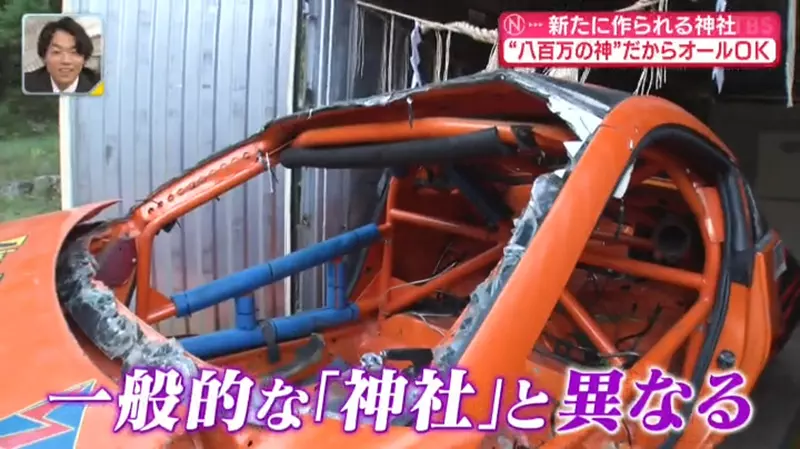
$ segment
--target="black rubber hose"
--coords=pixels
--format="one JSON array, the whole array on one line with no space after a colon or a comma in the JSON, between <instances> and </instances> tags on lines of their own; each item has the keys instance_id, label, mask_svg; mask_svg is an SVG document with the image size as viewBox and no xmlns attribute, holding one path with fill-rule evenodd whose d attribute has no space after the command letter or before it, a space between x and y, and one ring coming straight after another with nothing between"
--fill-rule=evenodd
<instances>
[{"instance_id":1,"label":"black rubber hose","mask_svg":"<svg viewBox=\"0 0 800 449\"><path fill-rule=\"evenodd\" d=\"M345 298L350 298L356 286L364 267L370 247L366 245L359 250L352 273L345 294ZM371 219L373 223L377 224L386 206L391 175L391 170L385 170L381 180L382 183L378 201L373 212Z\"/></svg>"},{"instance_id":2,"label":"black rubber hose","mask_svg":"<svg viewBox=\"0 0 800 449\"><path fill-rule=\"evenodd\" d=\"M513 155L516 150L502 141L496 128L492 128L467 134L443 138L421 139L391 143L373 144L341 147L307 148L289 148L279 153L280 164L287 168L295 168L308 167L334 169L383 168L407 166L409 164L421 164L446 162L451 163L465 159L485 157Z\"/></svg>"},{"instance_id":3,"label":"black rubber hose","mask_svg":"<svg viewBox=\"0 0 800 449\"><path fill-rule=\"evenodd\" d=\"M706 375L713 361L714 354L721 335L728 309L728 305L731 283L730 271L733 248L733 239L729 237L724 240L720 273L717 285L716 298L708 325L706 338L702 345L700 354L691 380L695 390L699 392L704 384ZM733 208L730 187L726 188L724 179L719 182L724 212L729 213ZM676 432L671 432L666 440L658 449L671 449L675 447L683 435L684 429ZM698 398L695 397L683 405L681 412L688 424ZM731 236L734 230L730 219L726 216L724 220L724 235Z\"/></svg>"}]
</instances>

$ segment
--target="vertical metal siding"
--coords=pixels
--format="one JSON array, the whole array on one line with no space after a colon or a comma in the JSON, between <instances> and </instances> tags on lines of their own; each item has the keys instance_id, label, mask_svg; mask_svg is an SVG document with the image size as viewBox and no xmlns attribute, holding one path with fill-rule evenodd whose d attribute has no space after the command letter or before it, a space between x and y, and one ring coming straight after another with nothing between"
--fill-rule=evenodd
<instances>
[{"instance_id":1,"label":"vertical metal siding","mask_svg":"<svg viewBox=\"0 0 800 449\"><path fill-rule=\"evenodd\" d=\"M319 106L348 98L369 96L384 91L407 87L409 75L408 28L397 23L395 27L393 61L389 65L393 68L392 86L382 85L387 69L382 58L383 49L388 46L390 25L384 17L371 13L360 12L353 0L307 0L304 8L306 12L303 24L305 28L305 86L312 101L310 106ZM303 247L336 235L347 229L355 228L370 219L376 202L377 185L381 172L372 170L334 170L304 169L301 173L301 191L296 233L297 247ZM324 282L322 269L315 269L299 275L296 280L297 290L294 307L300 309L319 307L322 302ZM359 49L358 40L364 46Z\"/></svg>"},{"instance_id":2,"label":"vertical metal siding","mask_svg":"<svg viewBox=\"0 0 800 449\"><path fill-rule=\"evenodd\" d=\"M304 69L306 76L306 88L312 98L308 107L320 106L348 98L350 94L348 87L352 64L350 46L350 27L355 6L354 0L306 0L304 6L305 48ZM336 235L349 228L347 223L349 173L341 170L302 169L299 175L301 179L300 212L296 231L297 247L301 248ZM294 306L298 311L321 306L324 288L323 269L317 268L304 272L296 277L297 293Z\"/></svg>"},{"instance_id":3,"label":"vertical metal siding","mask_svg":"<svg viewBox=\"0 0 800 449\"><path fill-rule=\"evenodd\" d=\"M122 2L107 0L72 0L74 11L100 14L104 19L105 54L104 58L105 96L71 100L74 205L116 197L123 200L111 216L125 213L154 188L192 166L202 158L256 132L271 118L289 112L293 71L297 0L129 0ZM168 295L284 254L284 173L280 170L273 193L266 175L189 214L169 234L161 233L155 243L154 281L157 288ZM234 325L233 306L229 303L186 319L161 324L161 330L168 334L201 333ZM283 314L283 284L277 284L257 293L260 317Z\"/></svg>"}]
</instances>

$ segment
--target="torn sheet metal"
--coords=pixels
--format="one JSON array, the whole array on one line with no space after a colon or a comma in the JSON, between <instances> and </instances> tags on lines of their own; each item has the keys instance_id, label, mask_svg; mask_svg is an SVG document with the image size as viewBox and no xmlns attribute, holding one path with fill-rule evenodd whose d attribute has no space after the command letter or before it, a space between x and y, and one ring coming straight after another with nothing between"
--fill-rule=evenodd
<instances>
[{"instance_id":1,"label":"torn sheet metal","mask_svg":"<svg viewBox=\"0 0 800 449\"><path fill-rule=\"evenodd\" d=\"M587 139L599 126L604 116L599 116L592 113L587 113L586 109L578 105L572 103L568 100L559 96L548 97L548 109L568 123L570 127L579 139L579 141L570 143L574 151L570 155L571 159L577 156L577 151L580 147L581 143Z\"/></svg>"},{"instance_id":2,"label":"torn sheet metal","mask_svg":"<svg viewBox=\"0 0 800 449\"><path fill-rule=\"evenodd\" d=\"M327 123L334 114L343 118L342 111L369 108L381 108L394 107L398 110L410 110L415 102L423 99L432 92L444 89L457 89L492 83L505 83L515 88L519 95L529 95L542 102L574 132L578 140L567 145L571 163L558 172L540 176L533 184L530 203L515 224L514 234L505 249L503 258L494 275L478 287L472 295L467 317L452 344L448 347L439 349L438 363L445 365L455 363L489 311L506 282L513 272L531 240L541 224L574 165L580 158L605 116L620 102L630 97L629 93L553 78L538 74L499 69L494 71L482 72L441 82L383 94L340 102L278 118L265 126L264 132L269 133L271 128L279 127L292 133L298 133L316 127L316 122ZM211 158L224 156L224 150ZM622 182L622 192L628 183ZM614 195L620 195L619 189Z\"/></svg>"},{"instance_id":3,"label":"torn sheet metal","mask_svg":"<svg viewBox=\"0 0 800 449\"><path fill-rule=\"evenodd\" d=\"M435 350L435 363L438 368L446 370L456 365L486 318L501 292L517 267L533 238L541 226L565 184L572 167L591 141L595 127L578 148L575 143L570 143L568 150L571 160L569 166L537 177L533 184L529 202L519 218L515 220L512 235L503 252L503 257L491 275L471 293L469 303L465 311L459 328L450 343ZM614 196L621 199L630 182L631 166L625 173L615 189Z\"/></svg>"},{"instance_id":4,"label":"torn sheet metal","mask_svg":"<svg viewBox=\"0 0 800 449\"><path fill-rule=\"evenodd\" d=\"M338 116L347 109L400 107L404 110L412 108L415 101L436 90L466 87L486 83L505 83L514 87L519 95L530 95L542 102L575 133L577 140L566 145L570 163L558 171L539 176L533 184L529 204L515 223L513 234L505 248L503 257L493 274L472 292L465 317L451 344L436 349L435 365L445 369L456 364L494 304L548 213L573 168L584 152L606 115L615 105L629 97L628 93L548 77L534 73L525 73L503 69L452 79L438 83L334 104L280 118L266 125L264 132L269 133L271 128L279 126L295 134L315 127L317 122L326 122L334 113ZM123 360L125 366L141 365L173 367L187 373L196 372L196 366L174 342L162 343L149 341L143 337L138 325L117 313L112 294L90 283L94 272L94 262L82 247L65 251L66 256L62 298L75 319L98 346L110 357ZM202 162L207 163L225 155L229 150L225 150ZM169 187L168 183L156 190L156 194ZM328 417L338 417L334 411L328 410Z\"/></svg>"},{"instance_id":5,"label":"torn sheet metal","mask_svg":"<svg viewBox=\"0 0 800 449\"><path fill-rule=\"evenodd\" d=\"M503 257L491 276L479 285L472 293L459 328L450 344L435 349L435 365L441 369L447 369L456 365L488 314L513 273L562 189L570 173L588 146L601 124L606 113L611 109L612 105L598 101L597 98L583 95L573 89L568 90L563 86L570 82L549 79L550 83L545 90L538 86L538 92L548 92L545 96L549 110L567 123L579 140L565 143L565 147L570 160L568 166L540 176L534 181L529 202L525 209L515 222L512 236L504 249ZM613 193L615 198L622 198L630 182L631 167L624 174ZM535 79L538 75L534 74L518 74L519 78L527 80Z\"/></svg>"},{"instance_id":6,"label":"torn sheet metal","mask_svg":"<svg viewBox=\"0 0 800 449\"><path fill-rule=\"evenodd\" d=\"M520 95L530 95L546 103L550 111L565 122L581 142L585 141L597 128L610 110L619 103L630 97L628 93L607 88L552 78L536 73L524 73L512 70L501 69L493 71L477 73L440 82L368 97L340 102L283 117L267 124L264 129L268 131L273 126L290 126L295 122L304 129L313 129L315 120L324 122L329 115L351 109L388 107L397 104L406 109L410 99L417 101L431 92L499 82L505 83L516 88Z\"/></svg>"},{"instance_id":7,"label":"torn sheet metal","mask_svg":"<svg viewBox=\"0 0 800 449\"><path fill-rule=\"evenodd\" d=\"M534 236L541 226L565 183L564 178L554 173L548 173L537 177L533 184L530 200L520 217L515 221L512 236L504 249L502 259L491 275L474 290L470 296L470 301L462 316L461 324L450 344L434 350L436 366L445 370L455 366L485 319L522 258Z\"/></svg>"},{"instance_id":8,"label":"torn sheet metal","mask_svg":"<svg viewBox=\"0 0 800 449\"><path fill-rule=\"evenodd\" d=\"M282 124L300 117L310 121L323 119L325 115L334 111L362 107L375 108L388 106L398 102L407 103L409 111L409 121L413 116L413 105L412 98L419 98L432 91L500 81L512 85L521 90L521 94L528 94L544 101L551 112L562 120L577 135L578 141L564 143L571 162L570 167L557 171L556 175L563 177L580 158L586 143L598 128L609 111L617 104L630 96L625 92L553 78L535 73L528 73L511 70L502 69L456 78L446 81L334 104L277 120L264 129L268 130L271 125ZM632 169L632 165L626 172L613 195L616 198L622 198L628 186ZM306 127L313 128L313 124L306 123Z\"/></svg>"},{"instance_id":9,"label":"torn sheet metal","mask_svg":"<svg viewBox=\"0 0 800 449\"><path fill-rule=\"evenodd\" d=\"M529 95L550 104L554 112L577 134L586 133L586 129L591 129L593 122L599 122L617 104L630 97L630 93L548 77L537 73L528 73L505 69L499 69L451 79L433 84L427 84L411 88L373 96L334 103L314 109L310 109L281 117L267 123L259 134L270 132L270 128L279 127L294 133L298 133L315 127L317 122L323 122L333 115L349 109L382 108L401 105L404 111L413 110L409 107L410 99L417 101L432 92L444 89L456 89L491 83L504 83L516 88L520 95ZM238 142L209 156L187 171L189 172L223 157L241 146L243 142ZM181 179L183 175L166 182L155 190L144 202L149 201L154 196L168 189ZM244 141L250 141L257 136L252 136Z\"/></svg>"},{"instance_id":10,"label":"torn sheet metal","mask_svg":"<svg viewBox=\"0 0 800 449\"><path fill-rule=\"evenodd\" d=\"M93 256L89 253L86 240L76 240L60 254L57 270L57 286L58 296L63 306L87 337L108 357L113 360L121 360L123 367L123 373L134 367L173 368L187 376L196 374L197 368L193 360L186 356L182 348L174 339L166 341L151 341L144 334L137 322L119 313L113 292L95 281L97 265Z\"/></svg>"}]
</instances>

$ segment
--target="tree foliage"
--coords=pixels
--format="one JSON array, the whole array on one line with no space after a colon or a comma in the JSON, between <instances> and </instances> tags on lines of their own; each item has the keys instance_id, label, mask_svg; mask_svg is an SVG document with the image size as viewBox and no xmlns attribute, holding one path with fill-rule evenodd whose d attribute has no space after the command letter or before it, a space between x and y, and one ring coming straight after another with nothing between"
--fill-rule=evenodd
<instances>
[{"instance_id":1,"label":"tree foliage","mask_svg":"<svg viewBox=\"0 0 800 449\"><path fill-rule=\"evenodd\" d=\"M21 91L21 63L22 17L30 13L57 13L61 11L61 0L0 0L0 138L29 134L57 125L58 113L58 102L56 98L24 96Z\"/></svg>"}]
</instances>

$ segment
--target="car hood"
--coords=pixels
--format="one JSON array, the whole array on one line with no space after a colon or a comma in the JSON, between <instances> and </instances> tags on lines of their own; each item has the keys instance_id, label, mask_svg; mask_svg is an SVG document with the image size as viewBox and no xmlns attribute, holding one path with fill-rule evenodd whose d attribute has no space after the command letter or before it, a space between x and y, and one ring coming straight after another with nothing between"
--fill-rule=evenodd
<instances>
[{"instance_id":1,"label":"car hood","mask_svg":"<svg viewBox=\"0 0 800 449\"><path fill-rule=\"evenodd\" d=\"M15 368L0 371L0 447L24 447L33 443L47 447L69 447L164 448L179 443L177 447L191 447L193 438L181 429L173 435L162 432L134 433L127 430L113 432L118 412L115 402L88 405L48 403L48 395L80 392L90 394L104 388L114 399L119 390L118 380L109 377L88 357L93 348L81 346L87 336L74 334L59 302L56 274L60 255L66 253L78 227L115 202L105 202L17 221L0 223L0 358ZM252 426L220 443L222 447L238 444L245 447L278 449L319 446L319 442L361 444L365 447L405 448L420 446L420 435L407 428L391 428L391 442L387 445L385 436L366 429L350 434L342 432L340 421L330 420L318 425L308 420L301 429L280 434ZM476 448L483 436L458 433L433 437L443 441L434 447ZM125 310L119 311L139 326L148 336L154 332Z\"/></svg>"},{"instance_id":2,"label":"car hood","mask_svg":"<svg viewBox=\"0 0 800 449\"><path fill-rule=\"evenodd\" d=\"M59 304L56 287L56 263L61 248L77 225L92 218L115 202L104 202L16 221L0 223L0 358L8 368L0 371L0 447L18 447L37 442L59 447L79 447L78 437L97 442L109 437L106 447L161 447L168 435L154 435L112 434L117 408L112 404L91 406L50 404L47 400L48 394L81 391L89 393L103 386L113 393L117 391L117 383L110 379L91 362L71 331Z\"/></svg>"}]
</instances>

